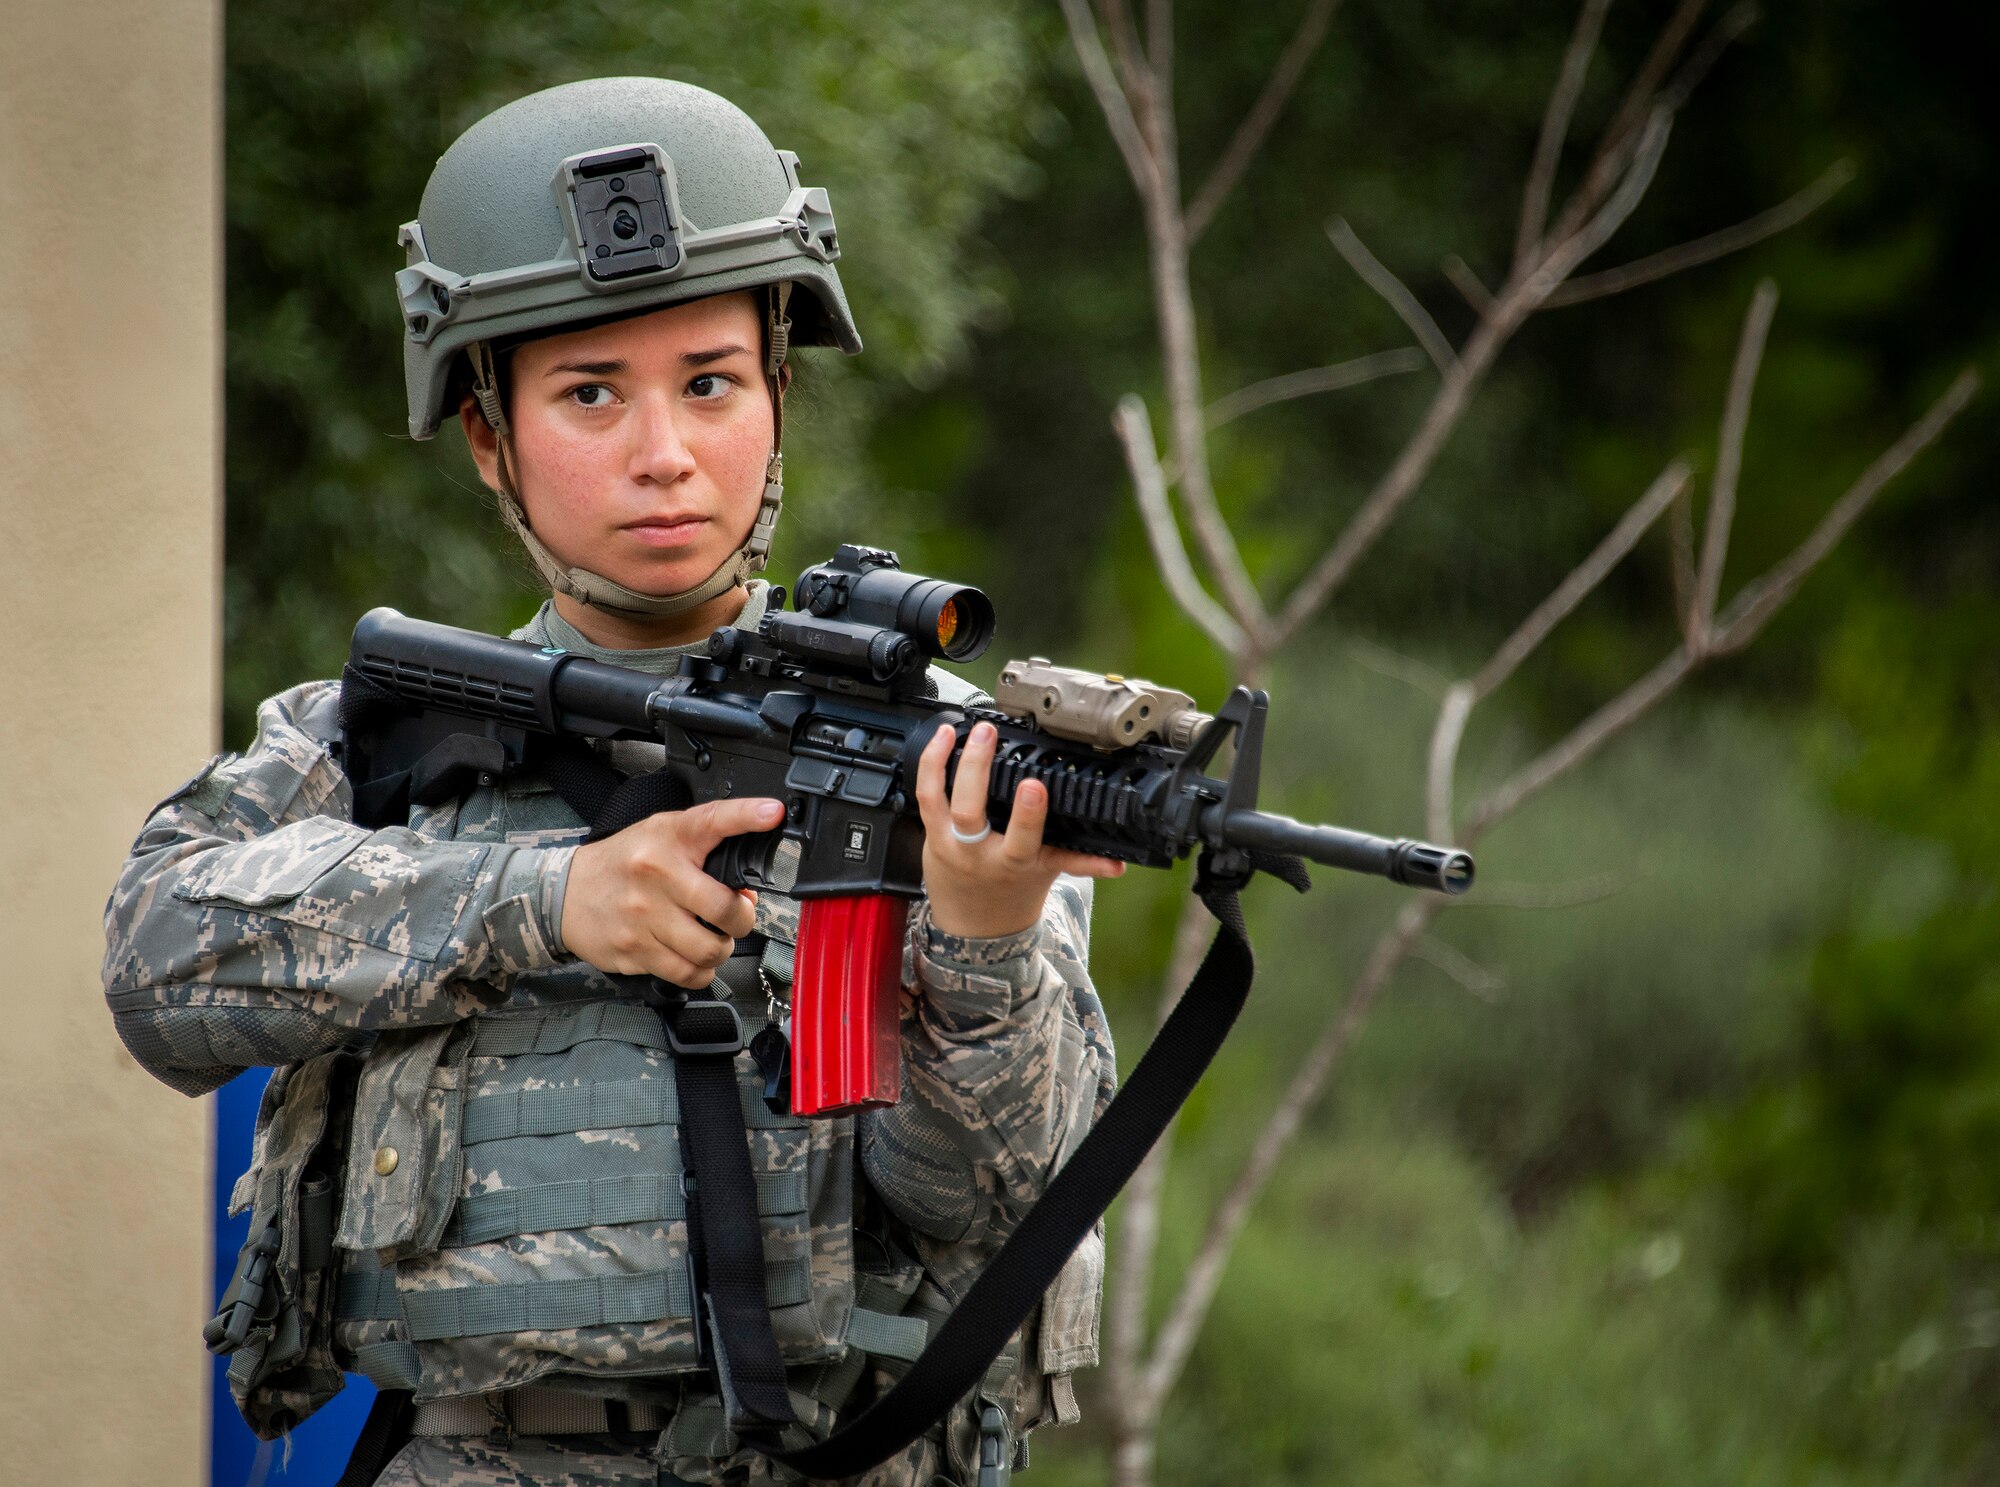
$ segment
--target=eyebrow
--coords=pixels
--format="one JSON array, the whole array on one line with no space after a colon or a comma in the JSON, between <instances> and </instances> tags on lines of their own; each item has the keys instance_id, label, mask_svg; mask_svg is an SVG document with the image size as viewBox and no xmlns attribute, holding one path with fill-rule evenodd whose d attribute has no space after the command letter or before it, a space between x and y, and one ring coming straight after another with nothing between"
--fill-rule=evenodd
<instances>
[{"instance_id":1,"label":"eyebrow","mask_svg":"<svg viewBox=\"0 0 2000 1487\"><path fill-rule=\"evenodd\" d=\"M575 375L608 376L629 372L630 364L624 358L596 361L572 361L560 363L547 369L543 376ZM684 353L679 359L682 365L696 367L708 365L734 356L748 354L748 347L731 344L701 351Z\"/></svg>"},{"instance_id":2,"label":"eyebrow","mask_svg":"<svg viewBox=\"0 0 2000 1487\"><path fill-rule=\"evenodd\" d=\"M680 358L681 364L689 366L702 366L726 359L731 356L748 354L748 349L740 345L732 344L698 352L684 353Z\"/></svg>"},{"instance_id":3,"label":"eyebrow","mask_svg":"<svg viewBox=\"0 0 2000 1487\"><path fill-rule=\"evenodd\" d=\"M622 358L602 361L560 363L546 370L545 377L569 374L602 375L615 375L629 370L629 363Z\"/></svg>"}]
</instances>

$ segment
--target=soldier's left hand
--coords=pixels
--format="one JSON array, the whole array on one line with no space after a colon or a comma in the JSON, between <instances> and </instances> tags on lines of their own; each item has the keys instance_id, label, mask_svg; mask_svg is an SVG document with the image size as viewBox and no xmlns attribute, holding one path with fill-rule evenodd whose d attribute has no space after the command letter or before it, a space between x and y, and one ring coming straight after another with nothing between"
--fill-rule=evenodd
<instances>
[{"instance_id":1,"label":"soldier's left hand","mask_svg":"<svg viewBox=\"0 0 2000 1487\"><path fill-rule=\"evenodd\" d=\"M947 797L944 772L957 731L943 727L931 738L919 760L915 790L926 832L923 868L933 927L944 933L969 938L994 938L1021 932L1037 923L1055 878L1062 873L1094 878L1122 877L1124 862L1046 845L1042 840L1048 805L1047 789L1038 781L1025 781L1016 790L1006 832L991 831L986 814L989 775L997 744L997 730L983 721L972 728Z\"/></svg>"}]
</instances>

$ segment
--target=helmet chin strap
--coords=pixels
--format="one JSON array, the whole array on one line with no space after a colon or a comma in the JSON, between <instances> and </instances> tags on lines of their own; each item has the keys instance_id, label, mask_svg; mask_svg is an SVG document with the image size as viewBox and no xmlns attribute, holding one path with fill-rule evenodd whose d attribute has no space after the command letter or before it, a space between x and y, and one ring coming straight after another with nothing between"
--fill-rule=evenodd
<instances>
[{"instance_id":1,"label":"helmet chin strap","mask_svg":"<svg viewBox=\"0 0 2000 1487\"><path fill-rule=\"evenodd\" d=\"M700 584L675 593L656 595L640 592L583 568L565 566L533 532L512 477L508 455L510 434L497 366L490 342L474 342L467 349L472 371L472 392L483 417L496 436L500 514L524 546L536 570L552 590L608 612L640 617L666 617L692 610L739 585L766 566L783 500L782 443L782 387L791 323L786 311L792 284L783 282L772 286L767 308L767 378L774 414L774 438L758 512L746 541Z\"/></svg>"}]
</instances>

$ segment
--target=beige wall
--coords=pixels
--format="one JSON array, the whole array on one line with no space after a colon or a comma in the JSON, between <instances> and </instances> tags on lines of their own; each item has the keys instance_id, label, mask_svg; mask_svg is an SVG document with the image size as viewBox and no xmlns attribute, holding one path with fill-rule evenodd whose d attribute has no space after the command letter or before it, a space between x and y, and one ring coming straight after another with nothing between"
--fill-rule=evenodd
<instances>
[{"instance_id":1,"label":"beige wall","mask_svg":"<svg viewBox=\"0 0 2000 1487\"><path fill-rule=\"evenodd\" d=\"M207 1294L207 1105L172 1093L140 1071L115 1041L98 982L101 906L142 815L215 747L219 648L220 0L17 0L6 7L0 50L0 586L13 634L0 669L6 703L0 710L0 990L7 1012L0 1065L0 1480L27 1484L197 1484L202 1478L206 1386L199 1330Z\"/></svg>"}]
</instances>

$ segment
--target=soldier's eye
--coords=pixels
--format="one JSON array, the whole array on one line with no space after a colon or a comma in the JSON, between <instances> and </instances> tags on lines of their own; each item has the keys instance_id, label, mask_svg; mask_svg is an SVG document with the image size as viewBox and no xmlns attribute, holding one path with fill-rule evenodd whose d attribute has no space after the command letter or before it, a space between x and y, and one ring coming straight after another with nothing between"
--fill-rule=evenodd
<instances>
[{"instance_id":1,"label":"soldier's eye","mask_svg":"<svg viewBox=\"0 0 2000 1487\"><path fill-rule=\"evenodd\" d=\"M732 380L719 374L703 374L692 379L688 386L688 394L698 400L714 400L725 396L733 385Z\"/></svg>"},{"instance_id":2,"label":"soldier's eye","mask_svg":"<svg viewBox=\"0 0 2000 1487\"><path fill-rule=\"evenodd\" d=\"M609 404L613 396L611 389L603 383L584 384L569 390L568 397L579 406L587 408L600 408Z\"/></svg>"}]
</instances>

